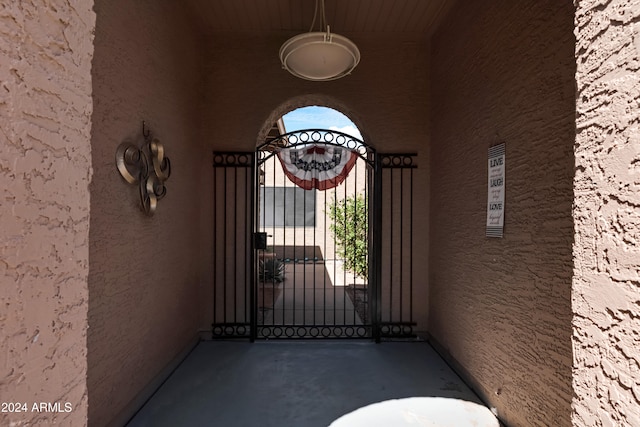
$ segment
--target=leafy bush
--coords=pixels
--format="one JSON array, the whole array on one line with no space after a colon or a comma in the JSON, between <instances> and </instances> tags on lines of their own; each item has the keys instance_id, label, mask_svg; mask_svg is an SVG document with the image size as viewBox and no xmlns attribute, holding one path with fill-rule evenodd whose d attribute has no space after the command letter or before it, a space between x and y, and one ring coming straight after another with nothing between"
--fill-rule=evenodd
<instances>
[{"instance_id":1,"label":"leafy bush","mask_svg":"<svg viewBox=\"0 0 640 427\"><path fill-rule=\"evenodd\" d=\"M339 201L335 200L330 204L328 213L332 222L330 229L334 236L339 256L344 259L344 266L345 270L355 273L358 277L368 278L368 228L368 207L367 200L363 195L359 194L354 197L348 197Z\"/></svg>"}]
</instances>

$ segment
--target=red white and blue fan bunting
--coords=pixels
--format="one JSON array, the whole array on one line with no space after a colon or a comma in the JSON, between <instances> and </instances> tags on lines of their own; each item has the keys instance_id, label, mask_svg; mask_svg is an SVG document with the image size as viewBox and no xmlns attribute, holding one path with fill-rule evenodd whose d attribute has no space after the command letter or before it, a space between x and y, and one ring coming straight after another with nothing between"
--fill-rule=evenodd
<instances>
[{"instance_id":1,"label":"red white and blue fan bunting","mask_svg":"<svg viewBox=\"0 0 640 427\"><path fill-rule=\"evenodd\" d=\"M283 148L277 153L285 173L290 180L298 186L306 190L316 189L323 190L334 188L343 182L355 164L358 157L357 152L343 147L321 144L315 144L297 148Z\"/></svg>"}]
</instances>

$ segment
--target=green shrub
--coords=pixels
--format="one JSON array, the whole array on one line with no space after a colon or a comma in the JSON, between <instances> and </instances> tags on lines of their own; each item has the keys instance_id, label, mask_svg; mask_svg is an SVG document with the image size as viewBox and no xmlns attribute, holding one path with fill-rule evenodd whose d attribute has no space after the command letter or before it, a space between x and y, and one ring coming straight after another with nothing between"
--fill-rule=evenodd
<instances>
[{"instance_id":1,"label":"green shrub","mask_svg":"<svg viewBox=\"0 0 640 427\"><path fill-rule=\"evenodd\" d=\"M354 197L349 197L338 201L334 199L329 205L329 209L328 213L332 222L330 229L335 239L338 256L344 259L344 268L362 278L368 278L368 207L367 200L363 195L359 194Z\"/></svg>"}]
</instances>

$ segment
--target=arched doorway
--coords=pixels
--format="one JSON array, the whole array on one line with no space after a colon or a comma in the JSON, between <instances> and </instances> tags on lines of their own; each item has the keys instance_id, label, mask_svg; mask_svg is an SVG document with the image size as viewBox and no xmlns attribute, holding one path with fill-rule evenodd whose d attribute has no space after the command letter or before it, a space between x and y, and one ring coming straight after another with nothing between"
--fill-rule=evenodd
<instances>
[{"instance_id":1,"label":"arched doorway","mask_svg":"<svg viewBox=\"0 0 640 427\"><path fill-rule=\"evenodd\" d=\"M414 153L382 154L362 139L339 130L318 128L289 131L283 129L275 135L267 135L254 152L214 152L214 222L213 338L245 337L252 339L295 338L405 338L414 337L413 300L413 172L416 167Z\"/></svg>"}]
</instances>

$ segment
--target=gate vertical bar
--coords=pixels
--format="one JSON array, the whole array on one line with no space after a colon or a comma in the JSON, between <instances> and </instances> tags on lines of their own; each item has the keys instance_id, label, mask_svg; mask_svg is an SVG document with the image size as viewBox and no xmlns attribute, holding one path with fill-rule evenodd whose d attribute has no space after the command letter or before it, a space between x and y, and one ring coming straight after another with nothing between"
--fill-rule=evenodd
<instances>
[{"instance_id":1,"label":"gate vertical bar","mask_svg":"<svg viewBox=\"0 0 640 427\"><path fill-rule=\"evenodd\" d=\"M359 209L358 198L358 162L356 162L356 165L353 170L353 177L354 175L353 186L354 208L356 213L355 216L355 229L358 230L360 224L358 222ZM354 300L355 300L356 290L356 282L357 284L356 275L356 269L354 268L352 276ZM356 324L356 317L357 317L355 304L353 307L353 315L351 321L354 324ZM354 245L354 251L355 253L358 246ZM347 285L345 282L345 290Z\"/></svg>"},{"instance_id":2,"label":"gate vertical bar","mask_svg":"<svg viewBox=\"0 0 640 427\"><path fill-rule=\"evenodd\" d=\"M273 174L273 196L272 194L273 201L272 224L272 232L271 230L272 243L275 247L277 237L276 230L276 224L277 220L276 213L277 200L276 181L276 158L275 155L272 159L273 167L272 165ZM275 292L272 290L270 303L271 311L271 325L275 325L275 310L273 310L275 303ZM271 263L274 268L277 260L274 258L273 259L265 260L263 265L266 273L267 262ZM272 273L270 288L275 289L276 285L275 278L275 274ZM263 278L263 286L266 286L266 278ZM263 287L263 300L266 293ZM267 247L269 246L267 237ZM272 271L275 273L275 267Z\"/></svg>"},{"instance_id":3,"label":"gate vertical bar","mask_svg":"<svg viewBox=\"0 0 640 427\"><path fill-rule=\"evenodd\" d=\"M343 316L342 320L343 324L346 324L346 300L347 296L344 290L346 286L347 280L347 267L346 258L348 257L347 252L349 251L349 247L345 247L344 250L345 259L343 263L342 274L343 291L342 294L342 312ZM347 200L348 196L347 189L347 183L345 182L343 186L339 186L344 188L342 201L343 215L343 220L344 228L342 232L346 237L347 233Z\"/></svg>"},{"instance_id":4,"label":"gate vertical bar","mask_svg":"<svg viewBox=\"0 0 640 427\"><path fill-rule=\"evenodd\" d=\"M288 257L287 252L287 230L286 217L283 228L282 249L282 260L285 264ZM287 184L289 180L285 177L283 180L283 205L287 207ZM282 312L281 317L283 326L286 322L286 312L287 308L285 304L282 304ZM287 301L287 294L286 290L287 284L283 283L282 286L282 297L283 301ZM295 192L295 186L294 189Z\"/></svg>"},{"instance_id":5,"label":"gate vertical bar","mask_svg":"<svg viewBox=\"0 0 640 427\"><path fill-rule=\"evenodd\" d=\"M237 254L238 240L237 211L238 209L237 203L238 185L238 169L234 167L234 196L233 196L236 201L233 205L233 246L234 250L233 265L233 280L235 284L233 288L233 303L234 309L233 311L234 323L238 323L238 318L237 314L238 310L237 304L238 288L237 284L238 282Z\"/></svg>"},{"instance_id":6,"label":"gate vertical bar","mask_svg":"<svg viewBox=\"0 0 640 427\"><path fill-rule=\"evenodd\" d=\"M307 252L306 223L306 194L302 193L303 200L302 201L303 210L302 221L302 263L303 267L302 272L302 282L303 298L302 302L303 324L307 325L307 320L306 316L307 310L307 285L306 280L307 276L306 271L307 256Z\"/></svg>"},{"instance_id":7,"label":"gate vertical bar","mask_svg":"<svg viewBox=\"0 0 640 427\"><path fill-rule=\"evenodd\" d=\"M252 219L253 217L253 197L249 195L245 203L244 215L245 233L245 259L252 263L251 253L252 254L253 237L252 239L253 231ZM244 305L244 316L245 320L249 315L249 326L251 330L251 305L250 298L247 298L247 293L250 293L251 285L251 275L254 269L251 264L249 266L245 265L243 301ZM245 182L249 185L253 185L253 170L251 169L245 171ZM255 161L253 163L255 166Z\"/></svg>"},{"instance_id":8,"label":"gate vertical bar","mask_svg":"<svg viewBox=\"0 0 640 427\"><path fill-rule=\"evenodd\" d=\"M400 243L400 255L399 278L400 287L399 300L399 319L401 323L404 317L403 312L403 298L404 288L403 283L404 259L403 255L404 243L404 235L403 230L404 218L403 214L404 196L404 177L405 173L404 169L400 169L400 210L399 215L400 219L399 224Z\"/></svg>"},{"instance_id":9,"label":"gate vertical bar","mask_svg":"<svg viewBox=\"0 0 640 427\"><path fill-rule=\"evenodd\" d=\"M223 299L224 303L223 308L223 317L227 323L227 289L228 285L227 280L227 259L228 255L227 250L227 232L228 228L227 219L228 218L227 213L228 206L227 203L227 190L228 184L227 171L225 168L224 177L224 186L223 199L225 202L223 209L224 209L224 218L223 241L223 251L224 255L223 262Z\"/></svg>"},{"instance_id":10,"label":"gate vertical bar","mask_svg":"<svg viewBox=\"0 0 640 427\"><path fill-rule=\"evenodd\" d=\"M374 155L374 186L373 191L374 195L372 202L373 207L372 248L372 269L371 273L373 277L370 288L371 296L372 334L376 344L381 341L380 329L381 315L381 300L382 296L381 291L382 253L382 172L380 155L376 152Z\"/></svg>"},{"instance_id":11,"label":"gate vertical bar","mask_svg":"<svg viewBox=\"0 0 640 427\"><path fill-rule=\"evenodd\" d=\"M323 323L326 324L327 320L326 316L327 306L327 297L326 290L327 282L326 280L328 271L326 271L327 261L327 227L325 222L325 226L323 232L324 236L323 237L323 247L322 252L323 260L323 264L325 271L323 275ZM327 191L323 191L324 201L324 205L326 210L327 202Z\"/></svg>"},{"instance_id":12,"label":"gate vertical bar","mask_svg":"<svg viewBox=\"0 0 640 427\"><path fill-rule=\"evenodd\" d=\"M411 229L409 247L410 251L409 274L410 275L409 280L410 285L409 294L409 319L412 320L413 318L413 233ZM410 169L410 224L413 224L413 193L414 195L413 179L414 169Z\"/></svg>"},{"instance_id":13,"label":"gate vertical bar","mask_svg":"<svg viewBox=\"0 0 640 427\"><path fill-rule=\"evenodd\" d=\"M247 225L248 235L251 236L249 244L250 250L249 261L250 259L250 276L249 283L250 305L250 342L254 342L257 337L257 300L256 292L258 280L257 279L257 262L256 255L257 251L256 246L256 242L254 237L258 231L257 227L259 214L258 210L260 205L257 201L257 197L260 193L260 169L258 166L258 157L259 153L257 151L252 154L252 163L247 181L252 183L249 194L251 221L247 221Z\"/></svg>"},{"instance_id":14,"label":"gate vertical bar","mask_svg":"<svg viewBox=\"0 0 640 427\"><path fill-rule=\"evenodd\" d=\"M218 220L217 205L217 179L218 169L215 165L215 157L214 155L213 164L213 204L212 208L213 212L213 260L212 258L213 266L213 275L212 279L213 295L213 306L212 329L213 334L213 324L215 324L217 320L217 286L216 288L217 260L218 252L217 247L218 243L217 238L217 224Z\"/></svg>"},{"instance_id":15,"label":"gate vertical bar","mask_svg":"<svg viewBox=\"0 0 640 427\"><path fill-rule=\"evenodd\" d=\"M394 169L389 169L389 189L388 187L390 203L388 204L389 214L389 256L388 260L389 270L389 316L388 321L393 322L393 312L394 268L393 252L394 248L394 200Z\"/></svg>"}]
</instances>

